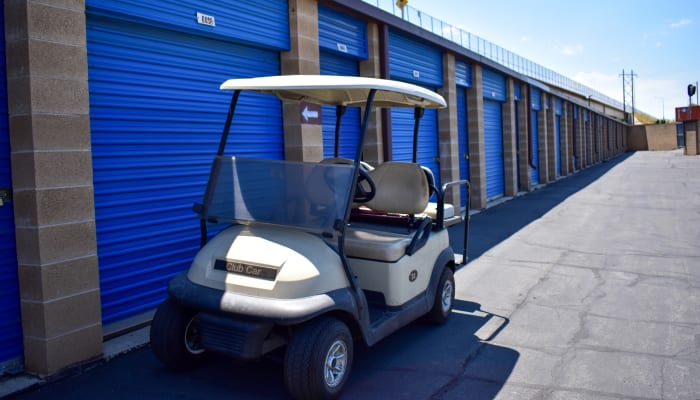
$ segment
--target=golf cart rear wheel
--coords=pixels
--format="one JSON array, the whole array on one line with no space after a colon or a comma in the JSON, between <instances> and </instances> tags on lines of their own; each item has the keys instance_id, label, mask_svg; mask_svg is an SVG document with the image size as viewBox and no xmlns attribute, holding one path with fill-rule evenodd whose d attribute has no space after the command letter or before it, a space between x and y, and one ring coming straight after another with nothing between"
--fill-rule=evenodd
<instances>
[{"instance_id":1,"label":"golf cart rear wheel","mask_svg":"<svg viewBox=\"0 0 700 400\"><path fill-rule=\"evenodd\" d=\"M195 367L203 356L204 350L201 344L198 318L197 314L176 304L171 299L166 299L158 308L151 324L150 339L152 349L158 359L168 368L179 370Z\"/></svg>"},{"instance_id":2,"label":"golf cart rear wheel","mask_svg":"<svg viewBox=\"0 0 700 400\"><path fill-rule=\"evenodd\" d=\"M441 324L445 323L451 314L454 302L455 292L455 284L452 269L445 267L442 273L435 296L433 307L426 316L427 321L434 324Z\"/></svg>"},{"instance_id":3,"label":"golf cart rear wheel","mask_svg":"<svg viewBox=\"0 0 700 400\"><path fill-rule=\"evenodd\" d=\"M342 322L334 318L324 317L307 323L295 331L288 345L284 368L284 377L287 388L292 397L296 399L331 399L337 397L341 391L349 376L353 358L353 339L348 327Z\"/></svg>"}]
</instances>

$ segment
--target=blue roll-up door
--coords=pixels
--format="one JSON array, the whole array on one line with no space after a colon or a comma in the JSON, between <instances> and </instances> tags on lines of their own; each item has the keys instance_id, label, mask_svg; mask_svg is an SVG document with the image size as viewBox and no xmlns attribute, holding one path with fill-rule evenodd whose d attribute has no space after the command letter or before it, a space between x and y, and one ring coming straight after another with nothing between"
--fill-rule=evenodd
<instances>
[{"instance_id":1,"label":"blue roll-up door","mask_svg":"<svg viewBox=\"0 0 700 400\"><path fill-rule=\"evenodd\" d=\"M561 98L554 98L555 122L555 152L556 170L557 176L562 176L562 164L561 141L561 118L563 113L562 102Z\"/></svg>"},{"instance_id":2,"label":"blue roll-up door","mask_svg":"<svg viewBox=\"0 0 700 400\"><path fill-rule=\"evenodd\" d=\"M457 60L455 64L456 85L463 87L472 87L472 64L459 60Z\"/></svg>"},{"instance_id":3,"label":"blue roll-up door","mask_svg":"<svg viewBox=\"0 0 700 400\"><path fill-rule=\"evenodd\" d=\"M531 123L531 130L530 135L531 145L530 147L532 164L530 168L530 176L531 184L535 185L539 183L539 152L538 113L541 109L541 91L534 87L530 87L531 105L531 113L530 117Z\"/></svg>"},{"instance_id":4,"label":"blue roll-up door","mask_svg":"<svg viewBox=\"0 0 700 400\"><path fill-rule=\"evenodd\" d=\"M359 20L319 5L318 12L320 59L320 74L325 75L338 75L359 76L359 61L367 58L367 27L365 21ZM341 121L339 148L338 157L354 158L361 124L360 109L356 107L348 107ZM335 137L336 107L330 106L322 106L323 151L324 157L335 157Z\"/></svg>"},{"instance_id":5,"label":"blue roll-up door","mask_svg":"<svg viewBox=\"0 0 700 400\"><path fill-rule=\"evenodd\" d=\"M417 40L392 31L389 31L389 58L390 78L417 84L434 91L443 84L442 70L442 53L439 49ZM424 114L420 121L418 137L418 163L431 169L436 179L436 184L440 185L439 150L439 143L437 113L436 109L426 109ZM392 131L392 159L398 161L412 161L412 156L414 121L414 109L391 109Z\"/></svg>"},{"instance_id":6,"label":"blue roll-up door","mask_svg":"<svg viewBox=\"0 0 700 400\"><path fill-rule=\"evenodd\" d=\"M574 169L579 169L578 148L579 145L577 136L579 128L578 125L578 105L572 105L572 121L573 119L572 128L572 136L573 158L573 163Z\"/></svg>"},{"instance_id":7,"label":"blue roll-up door","mask_svg":"<svg viewBox=\"0 0 700 400\"><path fill-rule=\"evenodd\" d=\"M484 103L484 133L486 180L486 194L487 200L495 198L503 195L505 191L503 144L502 111L502 104L506 99L506 81L505 76L489 69L483 69L483 75L482 84Z\"/></svg>"},{"instance_id":8,"label":"blue roll-up door","mask_svg":"<svg viewBox=\"0 0 700 400\"><path fill-rule=\"evenodd\" d=\"M17 372L23 352L17 267L15 240L15 230L13 212L13 203L10 196L12 187L11 176L7 92L4 26L4 9L0 6L0 192L0 196L6 196L0 206L0 376L7 372Z\"/></svg>"},{"instance_id":9,"label":"blue roll-up door","mask_svg":"<svg viewBox=\"0 0 700 400\"><path fill-rule=\"evenodd\" d=\"M485 152L486 184L486 195L487 199L492 199L504 194L505 189L503 155L502 105L499 101L484 100L483 111L484 109L484 142Z\"/></svg>"},{"instance_id":10,"label":"blue roll-up door","mask_svg":"<svg viewBox=\"0 0 700 400\"><path fill-rule=\"evenodd\" d=\"M360 109L356 107L348 107L344 115L341 119L340 140L338 157L354 158L360 129ZM357 76L359 73L359 68L357 60L324 50L320 51L320 71L322 75L344 75ZM322 106L323 153L325 158L334 157L335 141L336 107L332 106Z\"/></svg>"},{"instance_id":11,"label":"blue roll-up door","mask_svg":"<svg viewBox=\"0 0 700 400\"><path fill-rule=\"evenodd\" d=\"M467 95L466 91L468 87L472 87L472 65L457 59L455 73L456 77L457 103L457 115L458 135L460 179L470 179L469 166L469 146L468 123ZM466 208L467 204L466 187L461 185L460 189L461 193L461 204L462 208Z\"/></svg>"},{"instance_id":12,"label":"blue roll-up door","mask_svg":"<svg viewBox=\"0 0 700 400\"><path fill-rule=\"evenodd\" d=\"M530 117L531 119L531 155L532 163L530 167L530 174L531 184L535 185L539 183L539 149L538 145L539 141L538 134L538 116L537 111L533 110Z\"/></svg>"},{"instance_id":13,"label":"blue roll-up door","mask_svg":"<svg viewBox=\"0 0 700 400\"><path fill-rule=\"evenodd\" d=\"M232 94L219 90L219 85L228 78L280 74L278 51L161 27L109 17L88 8L87 23L87 40L97 240L99 258L103 324L108 324L152 310L165 296L166 284L172 276L188 267L199 246L199 221L191 209L193 202L201 199ZM280 159L284 157L281 102L271 96L243 93L240 98L226 153L252 157L268 157ZM158 7L165 15L169 10Z\"/></svg>"},{"instance_id":14,"label":"blue roll-up door","mask_svg":"<svg viewBox=\"0 0 700 400\"><path fill-rule=\"evenodd\" d=\"M458 134L459 157L460 179L470 179L469 170L469 148L468 125L468 117L466 95L466 88L464 87L457 86L457 112ZM466 201L466 186L461 186L461 205L463 208L467 206Z\"/></svg>"},{"instance_id":15,"label":"blue roll-up door","mask_svg":"<svg viewBox=\"0 0 700 400\"><path fill-rule=\"evenodd\" d=\"M520 148L520 124L519 122L520 114L518 102L522 101L521 85L515 81L514 86L514 96L515 104L514 108L515 122L516 160L516 191L520 191L521 186L520 167L521 169L520 162L521 153Z\"/></svg>"}]
</instances>

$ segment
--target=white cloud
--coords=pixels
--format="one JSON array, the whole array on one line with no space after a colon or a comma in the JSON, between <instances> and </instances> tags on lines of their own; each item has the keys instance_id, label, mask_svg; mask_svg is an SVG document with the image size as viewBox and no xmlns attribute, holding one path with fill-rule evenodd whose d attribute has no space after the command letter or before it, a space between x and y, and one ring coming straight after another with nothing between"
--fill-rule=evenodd
<instances>
[{"instance_id":1,"label":"white cloud","mask_svg":"<svg viewBox=\"0 0 700 400\"><path fill-rule=\"evenodd\" d=\"M530 40L531 39L527 36L521 36L520 41L523 42L529 42Z\"/></svg>"},{"instance_id":2,"label":"white cloud","mask_svg":"<svg viewBox=\"0 0 700 400\"><path fill-rule=\"evenodd\" d=\"M581 54L583 51L583 45L578 44L574 45L568 44L570 45L567 45L557 46L559 52L564 55L567 56L575 56Z\"/></svg>"},{"instance_id":3,"label":"white cloud","mask_svg":"<svg viewBox=\"0 0 700 400\"><path fill-rule=\"evenodd\" d=\"M678 28L686 26L691 24L693 20L689 19L681 19L680 21L674 22L670 24L670 28Z\"/></svg>"}]
</instances>

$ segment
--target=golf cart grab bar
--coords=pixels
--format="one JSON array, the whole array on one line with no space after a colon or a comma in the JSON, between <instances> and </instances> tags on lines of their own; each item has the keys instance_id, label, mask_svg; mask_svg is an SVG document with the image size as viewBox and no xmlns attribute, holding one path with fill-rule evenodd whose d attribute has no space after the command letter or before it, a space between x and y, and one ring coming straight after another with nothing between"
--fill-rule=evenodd
<instances>
[{"instance_id":1,"label":"golf cart grab bar","mask_svg":"<svg viewBox=\"0 0 700 400\"><path fill-rule=\"evenodd\" d=\"M466 185L466 207L464 223L464 231L462 256L462 265L467 264L468 241L470 214L469 212L471 199L470 192L470 181L465 179L466 180L459 180L453 181L443 184L441 191L438 195L437 219L438 229L442 229L444 224L444 197L445 193L450 187L458 185Z\"/></svg>"}]
</instances>

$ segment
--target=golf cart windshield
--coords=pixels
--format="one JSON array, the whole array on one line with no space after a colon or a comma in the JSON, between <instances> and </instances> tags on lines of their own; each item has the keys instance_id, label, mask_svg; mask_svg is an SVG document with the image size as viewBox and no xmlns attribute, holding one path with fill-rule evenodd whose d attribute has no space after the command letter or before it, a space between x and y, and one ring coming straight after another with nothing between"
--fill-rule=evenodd
<instances>
[{"instance_id":1,"label":"golf cart windshield","mask_svg":"<svg viewBox=\"0 0 700 400\"><path fill-rule=\"evenodd\" d=\"M372 107L445 108L445 101L439 94L412 84L372 78L312 75L289 75L228 80L221 85L221 89L234 91L229 111L209 180L203 203L195 205L195 211L200 214L203 246L207 237L206 222L259 223L289 226L314 232L325 233L341 229L349 213L350 202L353 201L366 129ZM272 94L284 101L303 101L324 105L334 105L338 107L365 107L363 121L352 164L334 164L254 159L224 156L226 146L239 94L243 91Z\"/></svg>"},{"instance_id":2,"label":"golf cart windshield","mask_svg":"<svg viewBox=\"0 0 700 400\"><path fill-rule=\"evenodd\" d=\"M243 158L222 156L216 159L211 178L213 185L212 190L205 201L206 218L220 222L255 222L296 227L315 232L330 232L343 221L349 200L353 179L354 169L352 165L309 163Z\"/></svg>"}]
</instances>

